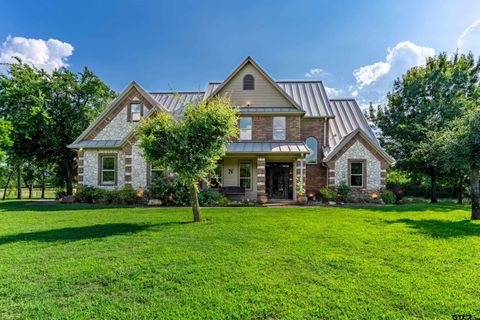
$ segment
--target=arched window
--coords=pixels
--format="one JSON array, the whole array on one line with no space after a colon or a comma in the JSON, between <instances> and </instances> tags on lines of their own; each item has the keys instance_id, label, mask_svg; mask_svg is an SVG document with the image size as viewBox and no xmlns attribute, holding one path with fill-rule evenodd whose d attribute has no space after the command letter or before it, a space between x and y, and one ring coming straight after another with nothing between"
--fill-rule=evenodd
<instances>
[{"instance_id":1,"label":"arched window","mask_svg":"<svg viewBox=\"0 0 480 320\"><path fill-rule=\"evenodd\" d=\"M310 137L306 139L306 144L309 149L310 149L310 153L307 155L306 160L307 163L315 164L317 163L318 153L318 142L316 138L314 137Z\"/></svg>"},{"instance_id":2,"label":"arched window","mask_svg":"<svg viewBox=\"0 0 480 320\"><path fill-rule=\"evenodd\" d=\"M248 74L244 76L243 81L243 90L254 90L254 86L255 81L253 76L250 74Z\"/></svg>"}]
</instances>

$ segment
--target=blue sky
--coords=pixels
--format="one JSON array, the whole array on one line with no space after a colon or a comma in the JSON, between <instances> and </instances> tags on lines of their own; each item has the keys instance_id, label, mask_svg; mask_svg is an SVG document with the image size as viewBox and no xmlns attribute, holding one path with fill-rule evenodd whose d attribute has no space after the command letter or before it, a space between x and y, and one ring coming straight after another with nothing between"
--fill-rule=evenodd
<instances>
[{"instance_id":1,"label":"blue sky","mask_svg":"<svg viewBox=\"0 0 480 320\"><path fill-rule=\"evenodd\" d=\"M363 104L369 101L381 101L395 78L411 66L422 63L427 56L443 51L452 52L461 42L462 50L473 50L480 55L480 1L323 1L51 1L3 1L0 13L0 61L6 62L13 53L17 53L33 64L48 68L68 64L71 69L77 71L87 66L118 92L134 79L148 90L202 90L208 80L223 80L246 56L251 55L274 79L323 79L332 96L356 97Z\"/></svg>"}]
</instances>

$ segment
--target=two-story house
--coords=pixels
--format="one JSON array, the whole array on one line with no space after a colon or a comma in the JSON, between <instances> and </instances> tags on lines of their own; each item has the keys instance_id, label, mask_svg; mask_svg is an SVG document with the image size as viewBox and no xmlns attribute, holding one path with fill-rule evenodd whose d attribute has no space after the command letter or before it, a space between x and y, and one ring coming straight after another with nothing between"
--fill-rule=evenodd
<instances>
[{"instance_id":1,"label":"two-story house","mask_svg":"<svg viewBox=\"0 0 480 320\"><path fill-rule=\"evenodd\" d=\"M147 188L157 172L144 159L133 130L142 120L159 112L169 112L179 119L186 104L193 103L218 95L228 95L233 103L240 107L240 135L238 140L227 145L227 153L217 168L219 180L212 188L223 186L240 186L245 188L245 197L256 200L258 195L268 194L269 199L291 199L295 197L296 183L304 184L307 195L317 194L322 186L335 187L344 180L355 191L365 193L377 191L386 186L386 168L395 161L383 150L354 99L329 99L321 81L274 81L252 58L247 57L223 82L209 82L204 92L147 92L133 81L108 107L69 147L78 151L78 184L110 188L130 185L136 188Z\"/></svg>"}]
</instances>

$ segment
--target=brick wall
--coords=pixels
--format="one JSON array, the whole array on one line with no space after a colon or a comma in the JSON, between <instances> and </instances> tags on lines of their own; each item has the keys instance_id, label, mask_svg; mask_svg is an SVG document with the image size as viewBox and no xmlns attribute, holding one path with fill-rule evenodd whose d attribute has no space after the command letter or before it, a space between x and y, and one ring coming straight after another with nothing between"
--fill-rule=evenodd
<instances>
[{"instance_id":1,"label":"brick wall","mask_svg":"<svg viewBox=\"0 0 480 320\"><path fill-rule=\"evenodd\" d=\"M273 140L273 116L252 116L252 141L266 141ZM300 135L300 116L286 116L286 140L291 141L296 141L301 140Z\"/></svg>"},{"instance_id":2,"label":"brick wall","mask_svg":"<svg viewBox=\"0 0 480 320\"><path fill-rule=\"evenodd\" d=\"M306 194L315 194L319 192L320 188L326 186L326 179L327 169L321 162L323 158L322 150L323 142L323 137L325 121L323 118L302 118L301 121L300 140L305 141L309 137L316 137L318 144L318 155L317 164L306 164Z\"/></svg>"}]
</instances>

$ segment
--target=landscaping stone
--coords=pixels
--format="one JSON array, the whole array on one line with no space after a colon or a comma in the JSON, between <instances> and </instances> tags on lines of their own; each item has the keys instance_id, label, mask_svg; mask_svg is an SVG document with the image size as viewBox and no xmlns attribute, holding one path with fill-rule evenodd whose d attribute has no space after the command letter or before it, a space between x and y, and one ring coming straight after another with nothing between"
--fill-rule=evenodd
<instances>
[{"instance_id":1,"label":"landscaping stone","mask_svg":"<svg viewBox=\"0 0 480 320\"><path fill-rule=\"evenodd\" d=\"M148 201L147 205L150 206L160 206L164 203L161 200L157 199L152 199Z\"/></svg>"},{"instance_id":2,"label":"landscaping stone","mask_svg":"<svg viewBox=\"0 0 480 320\"><path fill-rule=\"evenodd\" d=\"M70 195L69 195L62 197L60 201L60 202L65 204L69 204L73 203L75 199L74 196Z\"/></svg>"}]
</instances>

